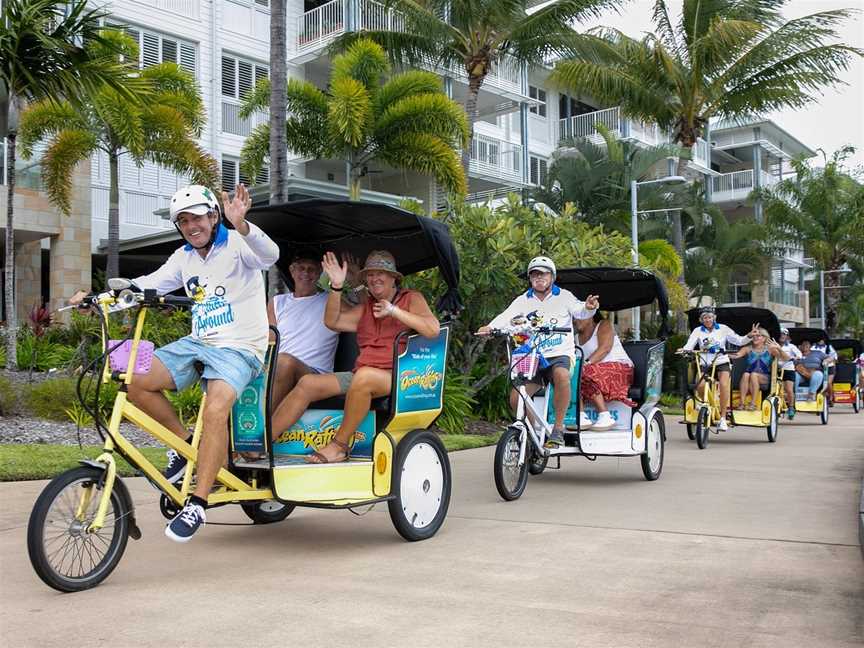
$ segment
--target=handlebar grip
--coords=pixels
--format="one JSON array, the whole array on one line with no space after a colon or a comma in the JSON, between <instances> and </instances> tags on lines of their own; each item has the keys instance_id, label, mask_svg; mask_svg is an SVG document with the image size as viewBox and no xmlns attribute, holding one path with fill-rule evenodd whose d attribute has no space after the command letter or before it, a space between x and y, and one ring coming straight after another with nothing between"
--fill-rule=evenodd
<instances>
[{"instance_id":1,"label":"handlebar grip","mask_svg":"<svg viewBox=\"0 0 864 648\"><path fill-rule=\"evenodd\" d=\"M551 330L553 332L566 333L570 333L572 332L572 328L566 327L552 327Z\"/></svg>"},{"instance_id":2,"label":"handlebar grip","mask_svg":"<svg viewBox=\"0 0 864 648\"><path fill-rule=\"evenodd\" d=\"M162 304L172 306L191 306L195 301L189 297L181 296L164 295L158 299L159 303Z\"/></svg>"}]
</instances>

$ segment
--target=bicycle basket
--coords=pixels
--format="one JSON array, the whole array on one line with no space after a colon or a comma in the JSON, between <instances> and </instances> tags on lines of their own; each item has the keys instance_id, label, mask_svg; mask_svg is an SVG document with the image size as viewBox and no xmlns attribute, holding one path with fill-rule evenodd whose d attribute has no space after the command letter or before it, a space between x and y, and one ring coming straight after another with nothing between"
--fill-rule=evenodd
<instances>
[{"instance_id":1,"label":"bicycle basket","mask_svg":"<svg viewBox=\"0 0 864 648\"><path fill-rule=\"evenodd\" d=\"M132 340L126 340L121 342L120 340L109 340L109 348L115 349L109 354L110 369L113 371L125 371L127 366L132 347ZM138 347L136 362L133 372L135 374L144 374L148 372L151 367L154 349L154 344L146 340L140 340Z\"/></svg>"},{"instance_id":2,"label":"bicycle basket","mask_svg":"<svg viewBox=\"0 0 864 648\"><path fill-rule=\"evenodd\" d=\"M529 379L535 376L538 367L539 357L536 351L532 351L528 353L513 353L511 360L511 372L513 376L521 375Z\"/></svg>"}]
</instances>

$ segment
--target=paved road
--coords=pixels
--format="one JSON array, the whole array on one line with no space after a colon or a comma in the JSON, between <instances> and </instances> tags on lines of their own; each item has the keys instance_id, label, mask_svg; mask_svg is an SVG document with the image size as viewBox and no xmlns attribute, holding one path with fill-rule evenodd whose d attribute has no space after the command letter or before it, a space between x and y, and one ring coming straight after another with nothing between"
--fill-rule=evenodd
<instances>
[{"instance_id":1,"label":"paved road","mask_svg":"<svg viewBox=\"0 0 864 648\"><path fill-rule=\"evenodd\" d=\"M345 511L298 510L284 523L268 526L208 526L194 542L180 547L164 538L155 493L139 479L129 481L145 537L130 544L115 574L95 590L60 596L37 580L26 557L24 524L43 482L0 484L0 645L5 646L364 646L586 646L823 647L864 645L864 572L855 519L864 464L864 417L834 409L829 427L820 426L813 416L782 424L778 444L767 444L763 432L742 428L715 438L705 452L686 440L681 425L670 425L665 470L659 482L643 482L637 460L569 460L563 469L532 478L521 501L500 502L491 480L491 448L453 453L454 495L449 518L437 537L424 543L404 543L394 532L384 508L358 518ZM239 508L211 511L210 521L245 522Z\"/></svg>"}]
</instances>

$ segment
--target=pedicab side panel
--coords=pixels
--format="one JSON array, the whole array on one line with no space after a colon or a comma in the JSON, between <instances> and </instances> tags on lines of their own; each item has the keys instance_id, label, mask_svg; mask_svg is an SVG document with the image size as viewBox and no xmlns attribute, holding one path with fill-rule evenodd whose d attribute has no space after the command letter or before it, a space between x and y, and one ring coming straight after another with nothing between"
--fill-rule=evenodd
<instances>
[{"instance_id":1,"label":"pedicab side panel","mask_svg":"<svg viewBox=\"0 0 864 648\"><path fill-rule=\"evenodd\" d=\"M861 353L861 343L857 340L849 338L832 340L832 345L839 356L836 366L833 388L834 404L855 404L859 387L859 368L856 361Z\"/></svg>"}]
</instances>

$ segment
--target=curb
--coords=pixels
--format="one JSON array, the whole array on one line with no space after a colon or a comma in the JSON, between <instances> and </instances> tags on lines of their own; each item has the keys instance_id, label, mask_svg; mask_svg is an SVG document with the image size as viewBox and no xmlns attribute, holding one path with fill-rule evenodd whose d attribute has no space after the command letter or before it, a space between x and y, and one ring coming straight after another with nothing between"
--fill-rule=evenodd
<instances>
[{"instance_id":1,"label":"curb","mask_svg":"<svg viewBox=\"0 0 864 648\"><path fill-rule=\"evenodd\" d=\"M864 479L862 479L861 495L859 505L858 521L859 531L859 542L861 546L862 558L864 558Z\"/></svg>"}]
</instances>

